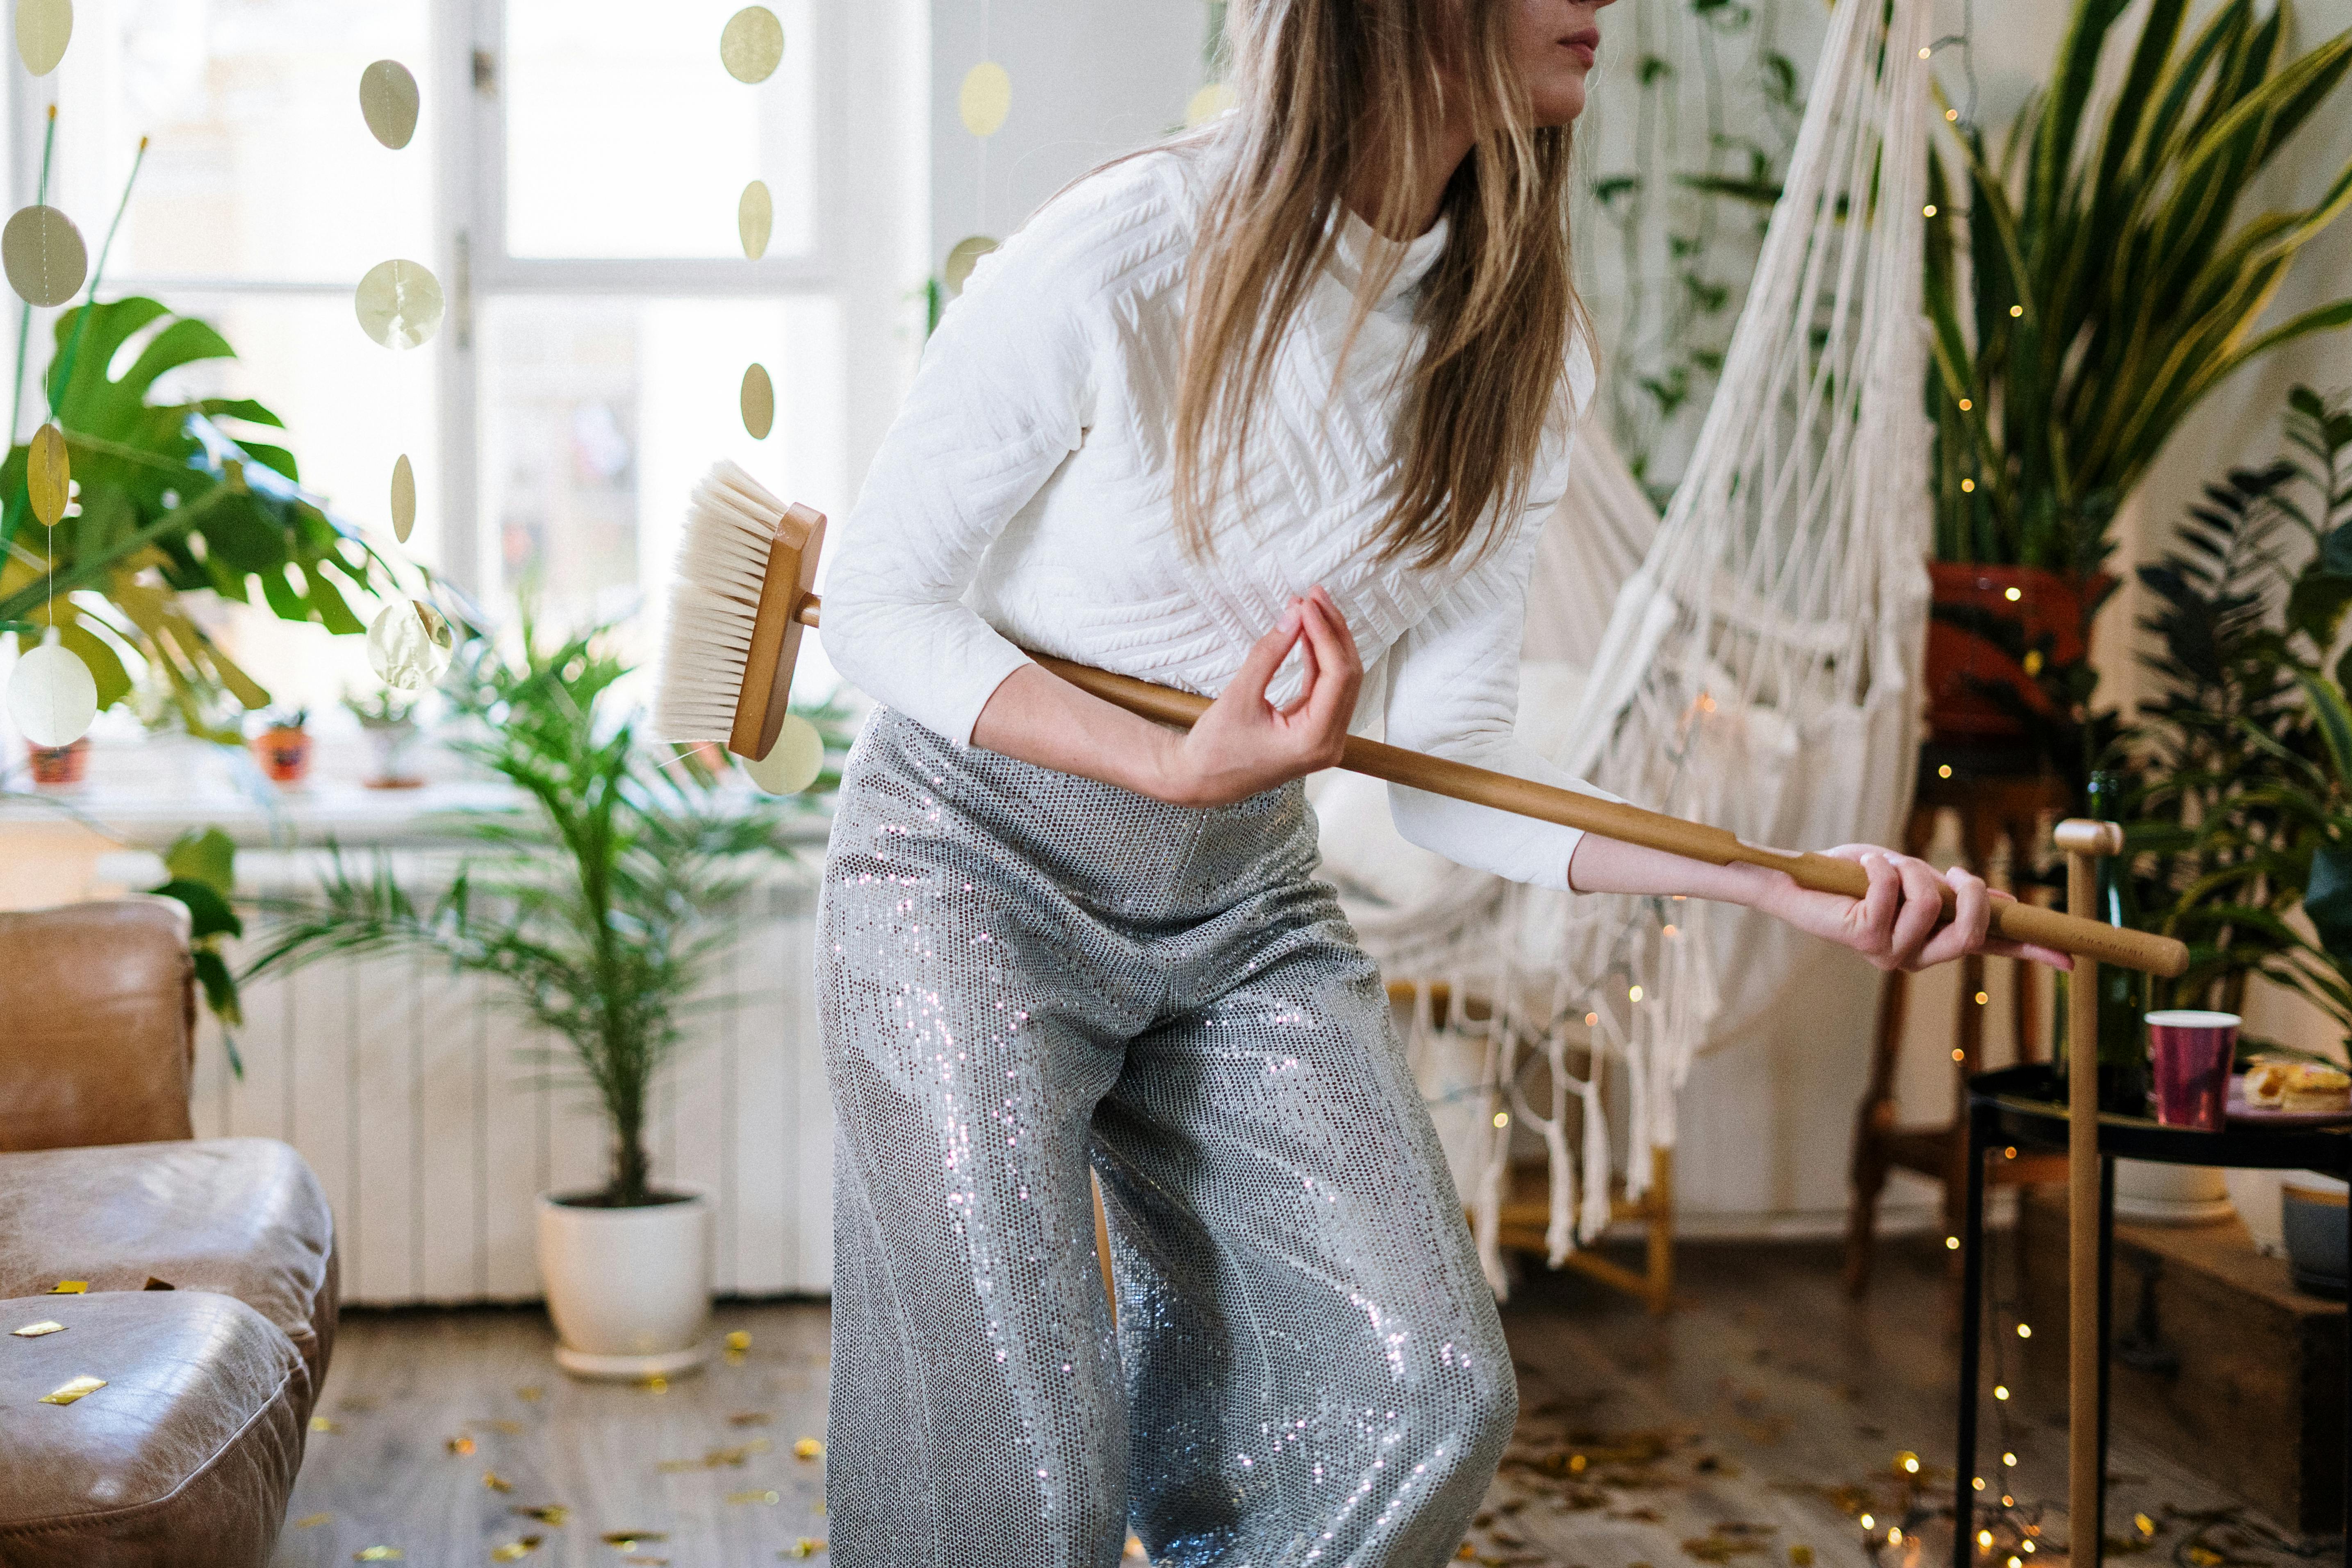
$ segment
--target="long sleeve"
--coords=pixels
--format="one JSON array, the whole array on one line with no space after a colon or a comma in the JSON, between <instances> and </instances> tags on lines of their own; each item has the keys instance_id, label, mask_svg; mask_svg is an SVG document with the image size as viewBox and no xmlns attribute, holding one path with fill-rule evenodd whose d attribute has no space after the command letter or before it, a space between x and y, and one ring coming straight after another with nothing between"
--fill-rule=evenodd
<instances>
[{"instance_id":1,"label":"long sleeve","mask_svg":"<svg viewBox=\"0 0 2352 1568\"><path fill-rule=\"evenodd\" d=\"M985 551L1081 442L1092 416L1096 360L1119 270L1120 244L1133 239L1135 212L1120 205L1120 182L1096 180L1048 205L996 253L982 259L933 334L908 396L877 452L858 500L839 534L825 588L823 635L828 658L867 695L964 745L997 685L1026 662L1025 655L963 603Z\"/></svg>"},{"instance_id":2,"label":"long sleeve","mask_svg":"<svg viewBox=\"0 0 2352 1568\"><path fill-rule=\"evenodd\" d=\"M1490 553L1444 595L1422 621L1401 638L1389 654L1384 729L1389 742L1411 749L1612 801L1618 798L1569 775L1516 736L1517 693L1528 585L1543 511L1526 516L1513 539ZM1555 889L1567 890L1569 862L1582 837L1580 831L1393 784L1389 791L1392 820L1404 838L1465 866Z\"/></svg>"}]
</instances>

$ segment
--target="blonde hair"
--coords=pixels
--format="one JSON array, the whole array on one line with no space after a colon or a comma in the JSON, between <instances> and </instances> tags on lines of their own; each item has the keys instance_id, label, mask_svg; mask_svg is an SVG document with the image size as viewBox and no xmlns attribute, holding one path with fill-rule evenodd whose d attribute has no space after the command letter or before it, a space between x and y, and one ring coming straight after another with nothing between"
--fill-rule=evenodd
<instances>
[{"instance_id":1,"label":"blonde hair","mask_svg":"<svg viewBox=\"0 0 2352 1568\"><path fill-rule=\"evenodd\" d=\"M1423 216L1410 209L1443 125L1458 114L1475 132L1475 145L1444 188L1439 210L1451 229L1442 255L1423 280L1416 313L1424 346L1402 372L1404 434L1395 498L1378 532L1380 559L1436 565L1465 552L1487 517L1507 521L1521 510L1547 425L1564 397L1567 353L1584 320L1571 278L1568 209L1571 142L1567 127L1535 128L1507 47L1509 0L1234 0L1226 16L1237 104L1209 139L1220 153L1188 270L1185 344L1174 434L1175 511L1180 535L1196 554L1212 550L1210 515L1244 470L1245 437L1287 335L1334 245L1345 193L1368 156L1390 161L1378 210L1361 215L1380 235L1412 233ZM1359 283L1341 359L1403 258L1402 245L1380 244Z\"/></svg>"}]
</instances>

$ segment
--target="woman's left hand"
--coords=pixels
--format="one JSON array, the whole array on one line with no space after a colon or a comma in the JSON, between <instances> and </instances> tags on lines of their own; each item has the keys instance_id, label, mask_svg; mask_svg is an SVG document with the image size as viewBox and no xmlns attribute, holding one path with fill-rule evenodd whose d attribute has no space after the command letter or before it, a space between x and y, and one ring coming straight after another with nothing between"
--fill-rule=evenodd
<instances>
[{"instance_id":1,"label":"woman's left hand","mask_svg":"<svg viewBox=\"0 0 2352 1568\"><path fill-rule=\"evenodd\" d=\"M2069 957L2053 950L1992 937L1988 934L1995 901L2011 900L1964 868L1940 873L1924 860L1870 845L1845 845L1826 853L1861 864L1870 880L1864 898L1809 890L1776 872L1777 885L1754 905L1799 929L1852 949L1881 970L1916 972L1975 952L2027 959L2062 969L2072 967ZM1956 897L1953 918L1945 924L1942 894L1948 886Z\"/></svg>"}]
</instances>

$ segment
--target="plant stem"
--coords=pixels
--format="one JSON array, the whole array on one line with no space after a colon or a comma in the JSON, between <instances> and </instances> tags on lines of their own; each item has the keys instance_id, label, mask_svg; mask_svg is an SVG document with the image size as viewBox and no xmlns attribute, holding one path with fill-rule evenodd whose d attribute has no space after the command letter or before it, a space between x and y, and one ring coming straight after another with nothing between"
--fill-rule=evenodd
<instances>
[{"instance_id":1,"label":"plant stem","mask_svg":"<svg viewBox=\"0 0 2352 1568\"><path fill-rule=\"evenodd\" d=\"M21 306L16 355L16 377L9 442L14 447L21 428L21 405L33 308L28 300ZM57 120L56 105L52 104L48 111L39 184L39 201L45 204L54 147ZM5 528L0 531L0 552L4 552L20 522L20 516L12 501Z\"/></svg>"},{"instance_id":2,"label":"plant stem","mask_svg":"<svg viewBox=\"0 0 2352 1568\"><path fill-rule=\"evenodd\" d=\"M47 405L53 419L65 387L68 384L112 247L123 220L149 146L149 139L142 135L133 163L89 281L83 308L77 314L74 331L53 373L46 378L49 384Z\"/></svg>"}]
</instances>

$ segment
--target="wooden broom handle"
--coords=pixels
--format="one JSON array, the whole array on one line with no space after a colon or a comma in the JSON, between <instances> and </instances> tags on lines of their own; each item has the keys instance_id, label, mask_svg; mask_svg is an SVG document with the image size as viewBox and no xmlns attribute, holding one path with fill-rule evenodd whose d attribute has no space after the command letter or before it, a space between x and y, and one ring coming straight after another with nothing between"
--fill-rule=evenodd
<instances>
[{"instance_id":1,"label":"wooden broom handle","mask_svg":"<svg viewBox=\"0 0 2352 1568\"><path fill-rule=\"evenodd\" d=\"M1793 852L1749 845L1727 830L1353 736L1347 740L1340 766L1392 783L1717 865L1742 863L1779 869L1806 889L1860 899L1868 892L1868 875L1858 863L1812 852ZM1990 925L1995 935L2169 977L2184 973L2189 961L2186 945L2172 938L2116 927L2020 901L1995 900ZM1031 653L1037 663L1066 681L1143 718L1189 729L1211 704L1205 698L1057 658ZM809 627L818 626L822 601L813 594L803 601L797 616ZM1948 912L1957 899L1948 885L1941 896Z\"/></svg>"}]
</instances>

